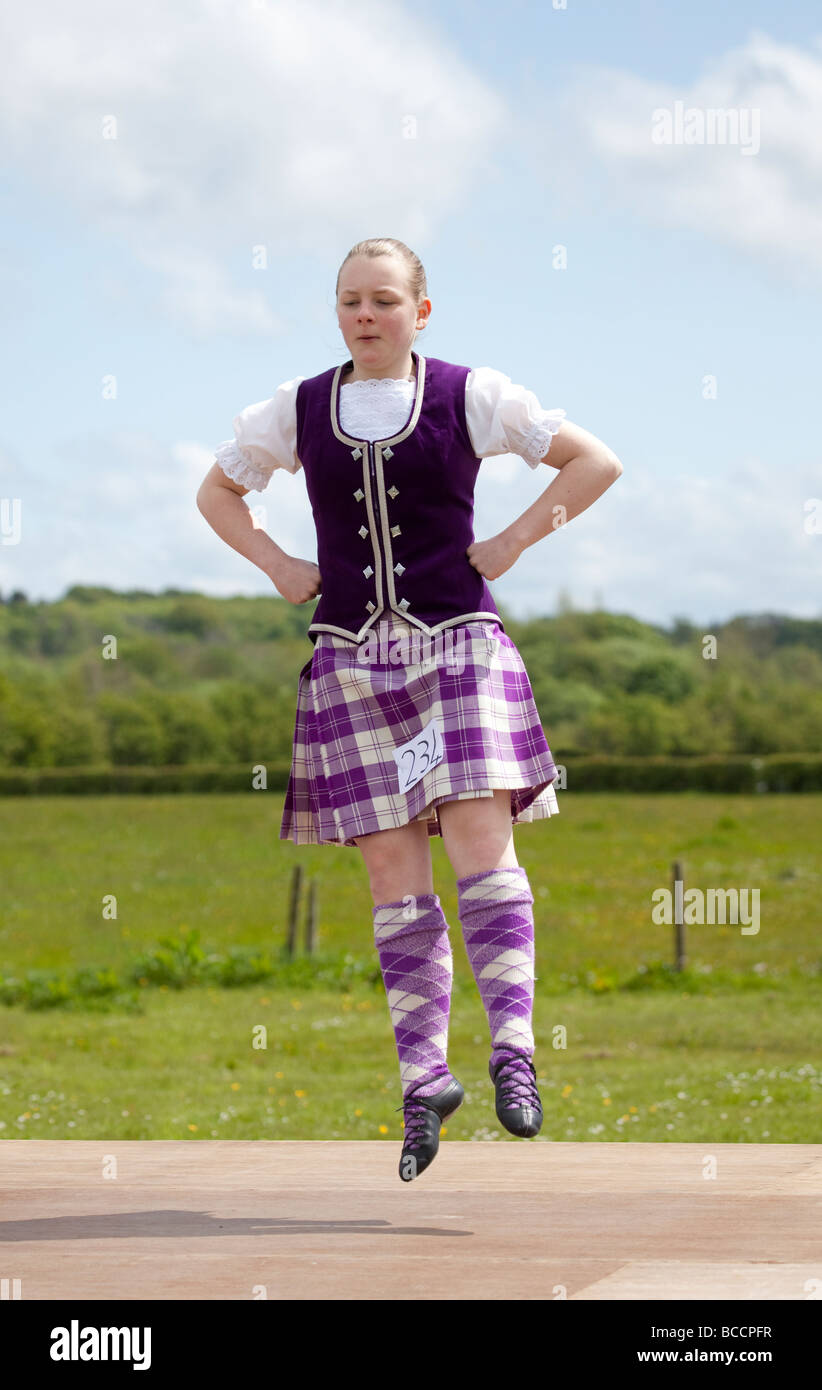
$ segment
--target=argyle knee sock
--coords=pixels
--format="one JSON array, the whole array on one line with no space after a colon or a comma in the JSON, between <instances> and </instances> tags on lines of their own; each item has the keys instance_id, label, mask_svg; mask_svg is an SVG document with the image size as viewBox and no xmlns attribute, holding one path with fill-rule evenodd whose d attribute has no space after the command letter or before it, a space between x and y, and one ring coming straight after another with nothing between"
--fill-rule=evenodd
<instances>
[{"instance_id":1,"label":"argyle knee sock","mask_svg":"<svg viewBox=\"0 0 822 1390\"><path fill-rule=\"evenodd\" d=\"M459 912L467 954L488 1018L492 1044L491 1066L513 1051L532 1059L535 1048L532 1026L534 990L534 937L533 898L525 869L517 866L476 873L457 880Z\"/></svg>"},{"instance_id":2,"label":"argyle knee sock","mask_svg":"<svg viewBox=\"0 0 822 1390\"><path fill-rule=\"evenodd\" d=\"M453 970L453 959L447 924L437 894L417 895L415 903L394 902L373 907L374 935L391 1016L399 1059L403 1100L412 1088L416 1095L429 1096L442 1090L453 1078L446 1064L447 1042Z\"/></svg>"}]
</instances>

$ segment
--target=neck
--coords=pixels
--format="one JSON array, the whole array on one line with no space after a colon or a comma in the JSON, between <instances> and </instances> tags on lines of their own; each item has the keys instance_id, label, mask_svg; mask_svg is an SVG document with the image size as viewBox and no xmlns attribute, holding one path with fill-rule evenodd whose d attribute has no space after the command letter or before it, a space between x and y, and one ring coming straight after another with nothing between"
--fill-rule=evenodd
<instances>
[{"instance_id":1,"label":"neck","mask_svg":"<svg viewBox=\"0 0 822 1390\"><path fill-rule=\"evenodd\" d=\"M353 364L353 359L349 359L353 365L346 364L341 375L341 380L350 381L376 379L409 379L414 380L416 376L416 364L410 352L405 360L391 367L381 370L369 370Z\"/></svg>"}]
</instances>

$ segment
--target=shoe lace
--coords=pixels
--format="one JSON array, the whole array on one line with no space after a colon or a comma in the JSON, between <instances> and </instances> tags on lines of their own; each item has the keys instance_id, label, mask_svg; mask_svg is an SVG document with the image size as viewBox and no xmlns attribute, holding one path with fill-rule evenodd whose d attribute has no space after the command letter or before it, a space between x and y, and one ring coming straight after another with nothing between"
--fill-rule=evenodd
<instances>
[{"instance_id":1,"label":"shoe lace","mask_svg":"<svg viewBox=\"0 0 822 1390\"><path fill-rule=\"evenodd\" d=\"M502 1064L496 1078L504 1109L526 1106L541 1109L541 1103L536 1083L536 1075L533 1065L527 1058L517 1055Z\"/></svg>"},{"instance_id":2,"label":"shoe lace","mask_svg":"<svg viewBox=\"0 0 822 1390\"><path fill-rule=\"evenodd\" d=\"M395 1110L402 1110L404 1114L404 1149L412 1149L420 1146L426 1124L426 1117L430 1110L421 1101L408 1098Z\"/></svg>"}]
</instances>

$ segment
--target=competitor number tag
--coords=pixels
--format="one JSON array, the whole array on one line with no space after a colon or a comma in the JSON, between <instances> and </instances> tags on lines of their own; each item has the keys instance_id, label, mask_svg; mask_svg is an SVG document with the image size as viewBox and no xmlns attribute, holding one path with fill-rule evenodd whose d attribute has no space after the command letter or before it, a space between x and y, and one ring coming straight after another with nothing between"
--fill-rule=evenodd
<instances>
[{"instance_id":1,"label":"competitor number tag","mask_svg":"<svg viewBox=\"0 0 822 1390\"><path fill-rule=\"evenodd\" d=\"M436 717L433 717L420 733L392 752L398 767L399 787L400 792L407 792L431 769L442 761L444 754L441 729Z\"/></svg>"}]
</instances>

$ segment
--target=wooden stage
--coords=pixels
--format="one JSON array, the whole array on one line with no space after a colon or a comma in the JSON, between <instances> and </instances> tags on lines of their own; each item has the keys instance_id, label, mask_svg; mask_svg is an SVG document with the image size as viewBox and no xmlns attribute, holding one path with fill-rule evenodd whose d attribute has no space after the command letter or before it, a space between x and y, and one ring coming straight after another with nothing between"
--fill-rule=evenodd
<instances>
[{"instance_id":1,"label":"wooden stage","mask_svg":"<svg viewBox=\"0 0 822 1390\"><path fill-rule=\"evenodd\" d=\"M463 1142L444 1139L433 1165L411 1184L402 1183L397 1172L401 1142L7 1141L0 1142L0 1273L8 1282L6 1296L32 1300L470 1299L568 1300L807 1300L822 1281L822 1145L507 1141Z\"/></svg>"}]
</instances>

